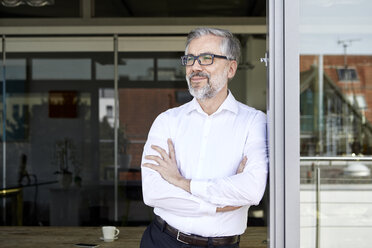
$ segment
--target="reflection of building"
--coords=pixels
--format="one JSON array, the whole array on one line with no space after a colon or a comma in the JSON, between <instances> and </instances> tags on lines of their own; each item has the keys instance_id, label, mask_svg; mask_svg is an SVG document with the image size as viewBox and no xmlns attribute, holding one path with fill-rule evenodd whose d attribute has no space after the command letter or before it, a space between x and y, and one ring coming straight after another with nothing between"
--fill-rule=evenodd
<instances>
[{"instance_id":1,"label":"reflection of building","mask_svg":"<svg viewBox=\"0 0 372 248\"><path fill-rule=\"evenodd\" d=\"M347 56L347 65L345 66L345 55L323 55L323 61L324 73L337 85L349 101L359 109L360 109L367 119L372 123L372 56L350 55ZM309 69L312 64L318 64L318 56L301 56L301 72Z\"/></svg>"},{"instance_id":2,"label":"reflection of building","mask_svg":"<svg viewBox=\"0 0 372 248\"><path fill-rule=\"evenodd\" d=\"M185 75L182 69L181 71L180 68L170 67L159 67L157 71L158 75L157 76L159 80L181 81L185 81ZM149 68L148 74L150 75L150 79L154 77L154 70L153 68Z\"/></svg>"},{"instance_id":3,"label":"reflection of building","mask_svg":"<svg viewBox=\"0 0 372 248\"><path fill-rule=\"evenodd\" d=\"M322 154L335 156L349 154L353 153L358 154L372 154L372 128L371 121L372 117L371 113L372 103L367 100L372 98L372 81L368 77L368 73L372 73L372 56L353 56L348 59L349 65L346 71L343 62L343 56L324 56L323 64L324 72L322 89L319 88L319 72L316 64L318 60L317 56L301 56L301 151L302 155ZM322 96L323 101L318 100Z\"/></svg>"},{"instance_id":4,"label":"reflection of building","mask_svg":"<svg viewBox=\"0 0 372 248\"><path fill-rule=\"evenodd\" d=\"M300 173L301 187L300 191L301 207L301 247L363 247L364 242L368 242L370 234L370 225L372 217L370 211L372 190L371 181L372 161L347 160L344 156L357 155L354 159L368 159L368 155L372 155L372 101L372 56L348 56L346 65L344 55L311 55L301 55L300 60L300 139L302 160L300 164ZM349 244L345 238L341 244L336 244L342 235L347 233Z\"/></svg>"},{"instance_id":5,"label":"reflection of building","mask_svg":"<svg viewBox=\"0 0 372 248\"><path fill-rule=\"evenodd\" d=\"M99 119L101 123L106 116L107 120L111 127L114 127L114 89L110 88L101 88L103 89L99 89Z\"/></svg>"},{"instance_id":6,"label":"reflection of building","mask_svg":"<svg viewBox=\"0 0 372 248\"><path fill-rule=\"evenodd\" d=\"M188 95L188 91L184 89L168 89L170 88L162 89L161 88L155 89L128 89L119 89L119 117L120 125L126 126L126 134L129 141L129 146L128 153L132 155L132 167L138 168L141 163L142 150L152 123L158 114L170 108L178 106L184 102L178 96L180 92L186 92ZM191 99L184 99L187 101Z\"/></svg>"}]
</instances>

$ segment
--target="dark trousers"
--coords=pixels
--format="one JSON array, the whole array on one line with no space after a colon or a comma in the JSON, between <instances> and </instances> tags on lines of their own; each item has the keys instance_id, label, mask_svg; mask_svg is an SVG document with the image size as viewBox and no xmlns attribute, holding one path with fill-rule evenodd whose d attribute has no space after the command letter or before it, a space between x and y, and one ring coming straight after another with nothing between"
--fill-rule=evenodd
<instances>
[{"instance_id":1,"label":"dark trousers","mask_svg":"<svg viewBox=\"0 0 372 248\"><path fill-rule=\"evenodd\" d=\"M147 228L144 233L141 240L140 248L201 248L203 247L185 244L176 240L177 239L173 237L168 234L169 233L164 232L164 226L158 226L158 224L153 221ZM205 247L212 248L239 248L239 243L231 245L223 246L216 246L210 245Z\"/></svg>"}]
</instances>

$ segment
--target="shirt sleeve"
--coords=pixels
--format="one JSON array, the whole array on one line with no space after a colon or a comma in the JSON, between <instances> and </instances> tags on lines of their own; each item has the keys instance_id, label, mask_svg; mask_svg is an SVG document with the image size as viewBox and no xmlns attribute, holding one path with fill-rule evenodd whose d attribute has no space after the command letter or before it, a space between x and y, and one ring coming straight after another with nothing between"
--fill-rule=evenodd
<instances>
[{"instance_id":1,"label":"shirt sleeve","mask_svg":"<svg viewBox=\"0 0 372 248\"><path fill-rule=\"evenodd\" d=\"M233 206L258 205L264 193L266 185L268 169L268 156L267 139L266 116L259 111L250 127L249 135L246 140L244 151L248 159L245 167L242 173L227 177L207 180L192 180L190 185L192 194L212 204L215 204L223 206Z\"/></svg>"},{"instance_id":2,"label":"shirt sleeve","mask_svg":"<svg viewBox=\"0 0 372 248\"><path fill-rule=\"evenodd\" d=\"M169 183L162 178L159 173L151 169L141 166L142 176L142 182L143 198L146 205L153 207L162 208L181 216L199 216L212 215L216 213L216 205L209 203L190 193ZM168 151L167 139L171 138L169 130L169 124L166 113L163 113L156 118L150 130L144 149L142 157L142 164L147 163L157 163L153 161L144 159L146 155L159 155L156 151L151 148L151 145L157 145Z\"/></svg>"}]
</instances>

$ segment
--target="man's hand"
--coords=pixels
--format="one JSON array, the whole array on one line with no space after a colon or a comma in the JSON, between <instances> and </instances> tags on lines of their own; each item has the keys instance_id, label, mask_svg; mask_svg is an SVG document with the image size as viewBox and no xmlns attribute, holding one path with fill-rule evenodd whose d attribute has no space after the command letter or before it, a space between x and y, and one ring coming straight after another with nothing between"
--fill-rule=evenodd
<instances>
[{"instance_id":1,"label":"man's hand","mask_svg":"<svg viewBox=\"0 0 372 248\"><path fill-rule=\"evenodd\" d=\"M163 179L172 184L183 189L191 194L190 185L190 180L183 177L179 172L175 156L175 151L174 146L170 138L168 140L169 155L163 148L154 145L150 146L159 153L161 157L153 155L149 155L145 156L146 159L156 161L158 165L150 163L146 163L141 166L147 167L156 171L163 177ZM215 212L223 212L232 211L240 208L242 206L227 206L223 207L218 207ZM236 174L239 174L243 172L248 158L244 156L238 167Z\"/></svg>"},{"instance_id":2,"label":"man's hand","mask_svg":"<svg viewBox=\"0 0 372 248\"><path fill-rule=\"evenodd\" d=\"M222 207L221 209L221 207L217 207L216 212L226 212L235 210L241 208L239 205L239 207L227 206L226 207Z\"/></svg>"},{"instance_id":3,"label":"man's hand","mask_svg":"<svg viewBox=\"0 0 372 248\"><path fill-rule=\"evenodd\" d=\"M245 155L240 163L238 168L236 174L239 174L243 172L246 165L247 159L247 158Z\"/></svg>"},{"instance_id":4,"label":"man's hand","mask_svg":"<svg viewBox=\"0 0 372 248\"><path fill-rule=\"evenodd\" d=\"M162 157L151 155L145 156L146 159L156 161L158 165L150 163L143 164L144 167L150 168L158 172L163 178L163 179L172 184L183 189L191 194L190 185L190 180L184 178L179 172L176 160L174 146L170 138L167 142L169 150L169 154L162 148L158 146L152 145L151 148L158 152Z\"/></svg>"}]
</instances>

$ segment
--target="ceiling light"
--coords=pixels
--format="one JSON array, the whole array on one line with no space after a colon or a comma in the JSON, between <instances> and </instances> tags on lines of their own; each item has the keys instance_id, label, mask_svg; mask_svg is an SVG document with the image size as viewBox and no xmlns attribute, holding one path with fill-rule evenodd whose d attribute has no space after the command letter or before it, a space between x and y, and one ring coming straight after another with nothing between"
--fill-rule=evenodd
<instances>
[{"instance_id":1,"label":"ceiling light","mask_svg":"<svg viewBox=\"0 0 372 248\"><path fill-rule=\"evenodd\" d=\"M55 1L56 0L1 0L1 4L6 7L16 7L21 5L26 4L33 7L41 7L49 5L54 5Z\"/></svg>"}]
</instances>

